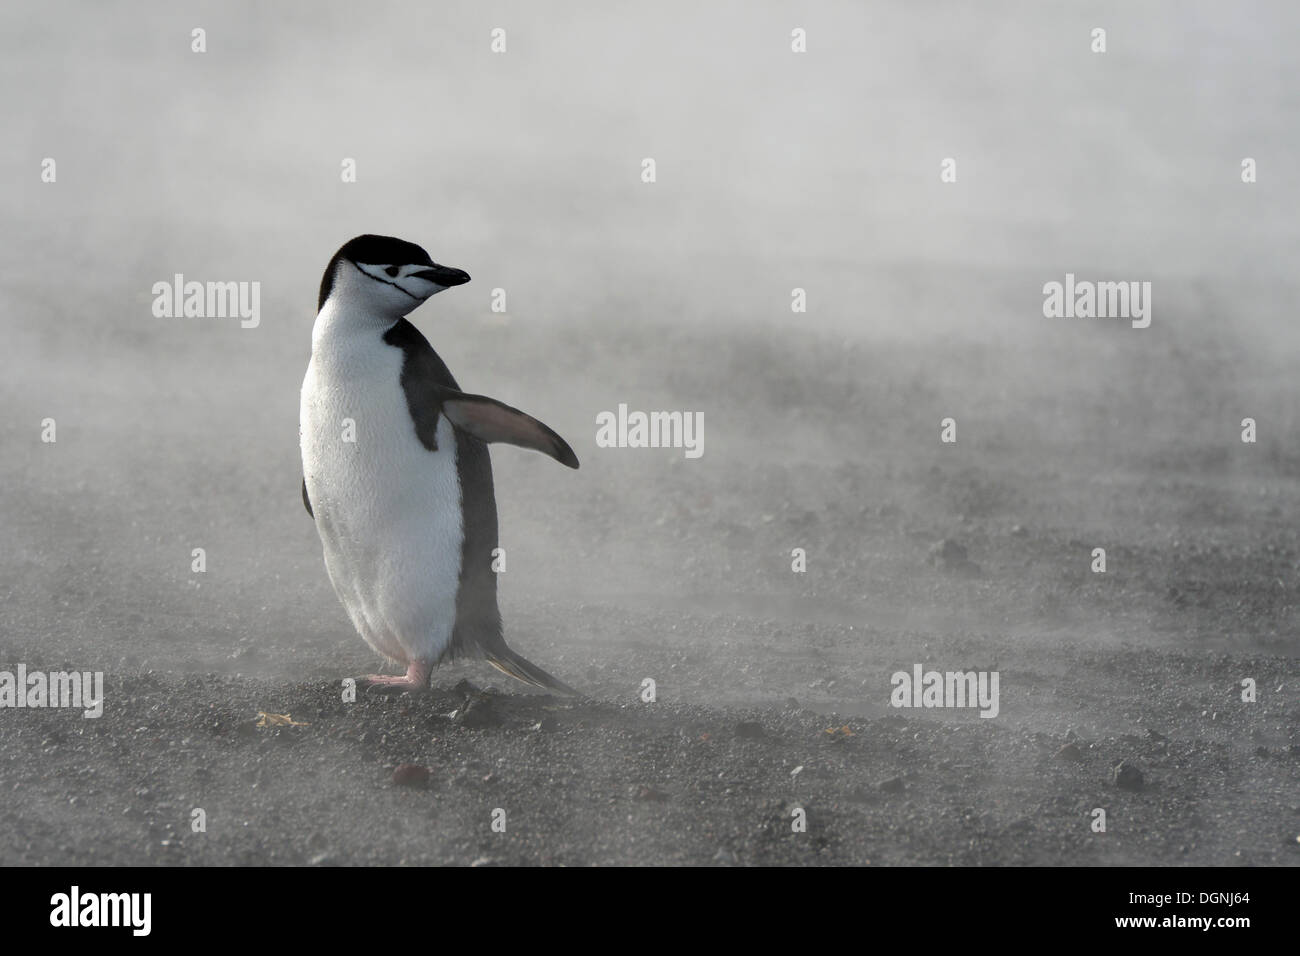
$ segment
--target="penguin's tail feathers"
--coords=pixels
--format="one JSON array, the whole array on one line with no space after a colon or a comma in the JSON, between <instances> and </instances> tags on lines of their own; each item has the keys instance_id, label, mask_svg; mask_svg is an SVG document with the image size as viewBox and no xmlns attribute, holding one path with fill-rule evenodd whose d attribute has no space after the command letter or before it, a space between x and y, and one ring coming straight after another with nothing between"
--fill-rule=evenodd
<instances>
[{"instance_id":1,"label":"penguin's tail feathers","mask_svg":"<svg viewBox=\"0 0 1300 956\"><path fill-rule=\"evenodd\" d=\"M484 652L486 661L500 671L527 684L554 691L561 694L577 697L582 696L579 692L570 687L507 647L503 646L495 650Z\"/></svg>"}]
</instances>

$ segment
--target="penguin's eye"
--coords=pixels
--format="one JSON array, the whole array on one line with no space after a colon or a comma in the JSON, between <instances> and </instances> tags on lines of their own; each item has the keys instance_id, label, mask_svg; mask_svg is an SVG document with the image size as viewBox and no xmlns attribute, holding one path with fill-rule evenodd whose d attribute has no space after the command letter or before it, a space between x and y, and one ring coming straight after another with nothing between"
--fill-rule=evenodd
<instances>
[{"instance_id":1,"label":"penguin's eye","mask_svg":"<svg viewBox=\"0 0 1300 956\"><path fill-rule=\"evenodd\" d=\"M396 277L399 273L399 267L395 266L389 266L384 269L384 272L390 277Z\"/></svg>"}]
</instances>

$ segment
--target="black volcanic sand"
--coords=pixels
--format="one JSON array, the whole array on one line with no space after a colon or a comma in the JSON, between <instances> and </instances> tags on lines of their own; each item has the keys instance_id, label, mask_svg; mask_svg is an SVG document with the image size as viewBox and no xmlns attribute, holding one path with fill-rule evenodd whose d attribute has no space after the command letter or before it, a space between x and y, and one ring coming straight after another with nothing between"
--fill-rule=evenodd
<instances>
[{"instance_id":1,"label":"black volcanic sand","mask_svg":"<svg viewBox=\"0 0 1300 956\"><path fill-rule=\"evenodd\" d=\"M1131 718L1146 731L1078 738L973 717L937 719L908 712L866 717L827 716L794 702L747 708L629 700L606 668L590 686L603 699L575 704L544 696L486 693L465 683L413 699L369 692L349 707L333 685L135 674L110 683L111 715L81 722L45 710L6 734L5 863L145 864L617 864L621 863L894 864L1272 864L1295 861L1297 750L1266 729L1280 708L1234 706L1230 692L1216 693L1222 711L1203 715L1187 704L1185 687L1221 684L1225 673L1243 667L1274 685L1284 679L1277 661L1130 654L1053 656L1002 670L1002 680L1045 707L1067 698L1073 711L1126 708L1135 695L1147 701ZM725 668L725 660L678 649L645 653L670 670ZM1143 789L1134 793L1112 784L1112 767L1123 759L1143 771ZM286 711L304 726L258 727L255 714ZM393 771L407 763L427 768L428 776L396 784ZM1095 836L1088 828L1095 807L1107 810L1107 833ZM207 833L189 832L193 807L207 811ZM807 832L791 832L795 807L806 811ZM506 832L492 832L492 813L505 810ZM1078 758L1060 755L1069 738ZM778 659L759 671L781 671Z\"/></svg>"},{"instance_id":2,"label":"black volcanic sand","mask_svg":"<svg viewBox=\"0 0 1300 956\"><path fill-rule=\"evenodd\" d=\"M516 648L590 696L578 701L537 694L478 663L443 669L422 697L366 691L344 704L340 680L378 667L329 591L314 530L297 497L296 399L306 342L257 351L236 333L210 336L202 364L119 380L156 354L153 341L105 344L112 379L87 381L50 365L8 388L21 413L5 423L0 668L104 670L108 700L99 720L64 711L0 710L0 863L13 864L1292 864L1300 861L1300 751L1296 661L1299 465L1287 368L1196 325L1179 342L1098 325L1053 326L1050 335L998 342L796 339L788 329L700 332L629 326L439 328L417 316L466 386L525 408L567 436L584 464L577 474L516 448L493 449L508 569L500 584L508 638ZM693 462L675 450L596 449L594 415L618 406L704 411L706 455ZM891 709L890 674L924 668L998 670L1001 712ZM48 405L60 420L59 443L40 446L31 427ZM1242 445L1238 422L1249 415L1262 422L1259 444ZM938 443L938 421L958 418L958 444ZM1135 790L1114 781L1121 760L1142 774ZM257 727L259 713L287 714L297 725ZM1107 574L1090 573L1092 548L1107 548ZM791 573L791 549L807 549L808 573ZM1091 832L1093 808L1106 809L1107 832ZM190 571L194 547L205 548L207 572ZM190 832L193 809L206 811L207 832ZM791 832L793 809L806 811L807 832ZM656 681L658 700L639 699L644 679ZM238 361L239 388L218 385ZM1259 700L1240 700L1248 677Z\"/></svg>"}]
</instances>

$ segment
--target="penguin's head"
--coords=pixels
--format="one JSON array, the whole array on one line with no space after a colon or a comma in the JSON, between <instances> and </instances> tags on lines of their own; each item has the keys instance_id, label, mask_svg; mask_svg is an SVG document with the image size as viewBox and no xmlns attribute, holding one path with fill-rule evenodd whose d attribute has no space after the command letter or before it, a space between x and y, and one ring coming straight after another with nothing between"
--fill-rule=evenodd
<instances>
[{"instance_id":1,"label":"penguin's head","mask_svg":"<svg viewBox=\"0 0 1300 956\"><path fill-rule=\"evenodd\" d=\"M400 239L374 235L361 235L347 242L332 257L322 278L318 306L318 312L330 298L347 298L350 305L396 319L406 315L431 296L450 287L468 282L471 277L464 271L435 263L422 247Z\"/></svg>"}]
</instances>

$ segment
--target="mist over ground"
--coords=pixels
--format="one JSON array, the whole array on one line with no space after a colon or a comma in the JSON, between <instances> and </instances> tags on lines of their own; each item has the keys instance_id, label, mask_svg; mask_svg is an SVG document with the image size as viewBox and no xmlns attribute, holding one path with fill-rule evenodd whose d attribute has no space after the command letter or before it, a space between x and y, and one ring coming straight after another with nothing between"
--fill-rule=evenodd
<instances>
[{"instance_id":1,"label":"mist over ground","mask_svg":"<svg viewBox=\"0 0 1300 956\"><path fill-rule=\"evenodd\" d=\"M0 521L0 668L104 670L105 717L0 709L1 789L18 788L0 818L19 838L2 862L48 863L53 845L108 828L115 837L83 862L373 862L1296 863L1298 561L1297 331L1297 9L1291 4L816 4L582 4L315 4L8 4L0 13L0 207L8 230L0 245ZM411 314L465 388L520 407L565 435L583 463L578 473L508 445L492 449L507 570L499 587L510 644L596 701L555 709L478 663L439 670L427 702L338 701L338 680L377 669L334 596L299 492L298 405L322 268L343 241L366 231L403 237L474 277ZM891 674L917 665L1002 672L1000 716L889 707ZM1043 317L1043 286L1070 273L1087 280L1151 282L1152 321ZM154 317L152 286L179 273L188 280L260 282L260 322ZM704 451L596 447L596 415L619 407L703 413ZM196 800L227 821L322 786L337 800L272 828L194 837L185 822ZM467 792L493 805L496 786L538 816L518 843L493 842ZM548 813L544 791L562 766L561 793L589 792L606 836L590 839ZM499 727L464 727L462 678L501 691ZM389 781L393 765L430 765L441 814ZM291 728L245 733L259 711L307 713L319 733ZM1123 758L1144 767L1147 789L1116 794L1109 772ZM788 802L816 806L814 840L790 839ZM1122 820L1107 842L1087 829L1096 805ZM291 771L311 748L340 778ZM524 739L553 715L547 752ZM126 741L144 723L159 758ZM1242 678L1258 681L1258 703L1240 701ZM945 417L957 419L957 443L938 441ZM790 52L793 28L807 30L807 53ZM1089 571L1095 547L1107 549L1107 573ZM1242 443L1242 419L1257 420L1258 442ZM659 687L655 705L637 696L647 676ZM1093 28L1106 28L1107 52L1091 52ZM1083 759L1057 759L1077 738Z\"/></svg>"}]
</instances>

